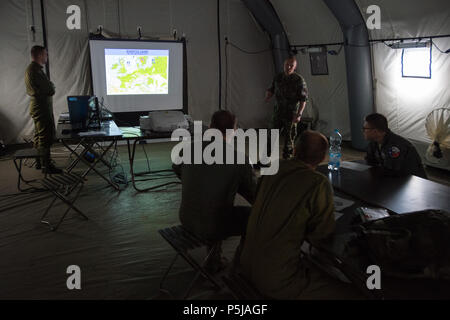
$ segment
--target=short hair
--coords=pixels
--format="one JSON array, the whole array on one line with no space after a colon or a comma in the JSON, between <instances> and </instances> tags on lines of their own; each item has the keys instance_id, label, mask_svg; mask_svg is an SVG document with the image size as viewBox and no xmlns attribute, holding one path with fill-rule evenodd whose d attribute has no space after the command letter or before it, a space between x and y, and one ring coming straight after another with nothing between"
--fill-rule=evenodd
<instances>
[{"instance_id":1,"label":"short hair","mask_svg":"<svg viewBox=\"0 0 450 320\"><path fill-rule=\"evenodd\" d=\"M302 161L308 164L313 165L317 165L324 160L326 153L328 149L328 141L326 137L320 133L316 131L306 130L301 135L297 141L295 147L295 153L294 158Z\"/></svg>"},{"instance_id":2,"label":"short hair","mask_svg":"<svg viewBox=\"0 0 450 320\"><path fill-rule=\"evenodd\" d=\"M365 118L365 121L370 124L373 128L386 132L389 130L388 125L388 123L386 117L383 115L378 113L374 113L369 115L368 114Z\"/></svg>"},{"instance_id":3,"label":"short hair","mask_svg":"<svg viewBox=\"0 0 450 320\"><path fill-rule=\"evenodd\" d=\"M229 111L225 110L219 110L214 113L211 119L211 120L210 128L212 128L220 130L225 137L226 133L226 129L234 129L235 127L236 122L236 118L234 114Z\"/></svg>"},{"instance_id":4,"label":"short hair","mask_svg":"<svg viewBox=\"0 0 450 320\"><path fill-rule=\"evenodd\" d=\"M297 59L296 55L295 55L292 53L291 52L285 60L286 61L290 60L294 60L297 61Z\"/></svg>"},{"instance_id":5,"label":"short hair","mask_svg":"<svg viewBox=\"0 0 450 320\"><path fill-rule=\"evenodd\" d=\"M38 45L36 45L31 48L31 56L34 60L35 59L47 49L45 47Z\"/></svg>"}]
</instances>

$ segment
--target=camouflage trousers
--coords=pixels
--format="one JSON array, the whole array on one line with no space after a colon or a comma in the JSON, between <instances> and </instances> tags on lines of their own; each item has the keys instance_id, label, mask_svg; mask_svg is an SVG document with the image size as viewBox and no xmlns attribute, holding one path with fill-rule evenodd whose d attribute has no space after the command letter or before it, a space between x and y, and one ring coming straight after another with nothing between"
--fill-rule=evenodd
<instances>
[{"instance_id":1,"label":"camouflage trousers","mask_svg":"<svg viewBox=\"0 0 450 320\"><path fill-rule=\"evenodd\" d=\"M297 135L297 124L292 122L292 115L283 117L277 114L274 114L270 127L272 129L279 129L280 141L283 145L282 155L284 159L286 159L292 156L294 146ZM271 153L270 137L268 140L268 154L272 154Z\"/></svg>"},{"instance_id":2,"label":"camouflage trousers","mask_svg":"<svg viewBox=\"0 0 450 320\"><path fill-rule=\"evenodd\" d=\"M54 140L55 136L55 126L53 118L53 115L47 115L47 113L35 112L32 115L35 127L34 136L34 148L38 150L43 160L50 157L50 148Z\"/></svg>"}]
</instances>

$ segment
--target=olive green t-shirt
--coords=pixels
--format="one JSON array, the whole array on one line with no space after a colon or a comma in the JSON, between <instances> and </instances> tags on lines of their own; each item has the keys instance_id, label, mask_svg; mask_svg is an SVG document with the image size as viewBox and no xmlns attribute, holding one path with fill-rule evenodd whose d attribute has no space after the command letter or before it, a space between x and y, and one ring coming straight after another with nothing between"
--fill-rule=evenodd
<instances>
[{"instance_id":1,"label":"olive green t-shirt","mask_svg":"<svg viewBox=\"0 0 450 320\"><path fill-rule=\"evenodd\" d=\"M300 257L301 247L305 239L313 243L318 242L329 236L334 230L335 225L333 195L331 185L326 177L306 166L303 162L296 160L280 161L280 170L275 176L264 176L261 181L248 223L246 237L241 257L241 266L244 273L260 292L269 297L280 299L293 299L301 294L302 289L307 285L308 280Z\"/></svg>"}]
</instances>

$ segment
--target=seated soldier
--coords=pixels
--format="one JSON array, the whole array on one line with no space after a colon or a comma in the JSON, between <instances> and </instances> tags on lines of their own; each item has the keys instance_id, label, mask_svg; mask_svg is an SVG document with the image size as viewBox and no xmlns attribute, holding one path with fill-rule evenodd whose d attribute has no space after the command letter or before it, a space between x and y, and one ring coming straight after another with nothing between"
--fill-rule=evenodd
<instances>
[{"instance_id":1,"label":"seated soldier","mask_svg":"<svg viewBox=\"0 0 450 320\"><path fill-rule=\"evenodd\" d=\"M410 174L418 176L426 179L427 177L419 155L413 145L407 140L389 130L387 120L382 114L374 113L366 116L363 128L364 138L370 142L367 151L366 160L369 165L378 166L383 168L383 172L387 175L397 176Z\"/></svg>"},{"instance_id":2,"label":"seated soldier","mask_svg":"<svg viewBox=\"0 0 450 320\"><path fill-rule=\"evenodd\" d=\"M253 204L256 188L256 177L250 164L198 164L191 164L185 164L173 165L173 169L182 182L182 196L179 217L183 226L193 233L205 239L220 241L230 236L241 236L245 234L246 226L251 207L247 206L234 206L234 200L237 192L249 202ZM228 111L222 110L214 113L211 120L210 128L219 129L224 139L224 156L228 150L237 158L237 151L227 142L226 129L236 129L236 117ZM216 272L224 267L220 247L214 253L210 264L205 267L211 272ZM194 158L194 142L190 142L192 150L191 154ZM203 145L203 149L211 142L205 141Z\"/></svg>"},{"instance_id":3,"label":"seated soldier","mask_svg":"<svg viewBox=\"0 0 450 320\"><path fill-rule=\"evenodd\" d=\"M262 176L256 198L249 218L246 235L240 259L240 270L247 279L251 281L258 291L266 297L274 299L336 299L356 296L350 286L321 273L301 258L301 247L305 240L313 244L319 244L334 232L335 224L333 194L331 186L327 178L323 175L315 171L318 164L324 160L328 147L327 139L320 133L307 130L300 137L295 146L293 159L280 162L279 172L274 176Z\"/></svg>"}]
</instances>

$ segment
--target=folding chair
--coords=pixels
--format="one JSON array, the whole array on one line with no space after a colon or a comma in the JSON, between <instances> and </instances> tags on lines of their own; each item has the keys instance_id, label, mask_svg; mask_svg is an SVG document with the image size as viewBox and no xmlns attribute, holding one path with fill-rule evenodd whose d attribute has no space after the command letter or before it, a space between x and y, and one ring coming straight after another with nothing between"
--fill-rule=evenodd
<instances>
[{"instance_id":1,"label":"folding chair","mask_svg":"<svg viewBox=\"0 0 450 320\"><path fill-rule=\"evenodd\" d=\"M193 269L197 271L182 299L187 299L196 281L200 275L203 275L208 281L212 283L217 290L220 290L222 286L218 282L214 277L205 270L205 267L220 244L220 242L213 242L203 239L202 239L186 230L183 226L180 225L163 229L158 231L165 240L173 247L176 252L175 256L165 273L160 283L160 291L171 294L169 291L163 288L163 283L168 275L178 257L179 256L183 257L185 261L189 263ZM191 250L209 245L211 248L202 263L197 262L189 253Z\"/></svg>"},{"instance_id":2,"label":"folding chair","mask_svg":"<svg viewBox=\"0 0 450 320\"><path fill-rule=\"evenodd\" d=\"M369 290L366 285L367 275L363 273L354 266L339 257L333 252L324 247L314 246L309 242L309 252L302 252L302 259L318 268L323 272L336 279L342 280L339 276L344 276L349 284L350 283L361 293L367 298L371 300L384 300L384 295L382 290Z\"/></svg>"},{"instance_id":3,"label":"folding chair","mask_svg":"<svg viewBox=\"0 0 450 320\"><path fill-rule=\"evenodd\" d=\"M84 182L82 178L74 174L70 173L65 173L58 175L49 175L44 178L41 182L43 188L53 193L54 197L44 213L41 219L41 223L49 225L52 231L56 231L65 218L71 208L86 220L89 218L79 209L74 205L74 203L78 197L84 185ZM47 215L57 199L59 199L68 206L68 207L55 226L53 226L49 221L43 220ZM77 187L78 189L75 193L75 197L69 198L71 194Z\"/></svg>"},{"instance_id":4,"label":"folding chair","mask_svg":"<svg viewBox=\"0 0 450 320\"><path fill-rule=\"evenodd\" d=\"M23 177L22 172L22 170L23 160L30 159L38 159L40 156L38 150L33 148L17 150L13 156L13 161L16 168L18 172L18 179L17 186L19 191L26 191L30 189L33 189L33 187L28 188L24 189L21 188L21 182L23 182L27 184L35 181L37 180L27 180Z\"/></svg>"},{"instance_id":5,"label":"folding chair","mask_svg":"<svg viewBox=\"0 0 450 320\"><path fill-rule=\"evenodd\" d=\"M240 273L236 272L232 272L222 277L223 281L226 285L236 300L265 300L270 299L260 293L249 280L245 278L245 276Z\"/></svg>"}]
</instances>

